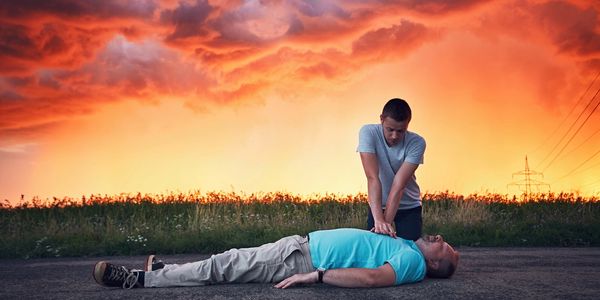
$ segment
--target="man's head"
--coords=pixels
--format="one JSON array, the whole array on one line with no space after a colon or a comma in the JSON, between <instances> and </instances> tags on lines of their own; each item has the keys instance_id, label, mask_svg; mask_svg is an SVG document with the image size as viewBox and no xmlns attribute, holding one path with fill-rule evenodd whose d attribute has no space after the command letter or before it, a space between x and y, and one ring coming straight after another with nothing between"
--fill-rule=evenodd
<instances>
[{"instance_id":1,"label":"man's head","mask_svg":"<svg viewBox=\"0 0 600 300\"><path fill-rule=\"evenodd\" d=\"M407 130L411 117L411 110L408 104L405 100L395 98L390 100L385 104L380 118L382 125L386 142L390 146L396 145L403 140L404 135Z\"/></svg>"},{"instance_id":2,"label":"man's head","mask_svg":"<svg viewBox=\"0 0 600 300\"><path fill-rule=\"evenodd\" d=\"M411 110L408 104L405 100L397 98L390 99L384 106L381 116L381 119L388 117L398 122L402 122L405 121L409 122L411 118Z\"/></svg>"},{"instance_id":3,"label":"man's head","mask_svg":"<svg viewBox=\"0 0 600 300\"><path fill-rule=\"evenodd\" d=\"M459 254L448 243L444 242L442 236L438 235L433 236L427 235L415 241L417 245L425 257L427 268L427 276L435 278L450 278L458 266Z\"/></svg>"}]
</instances>

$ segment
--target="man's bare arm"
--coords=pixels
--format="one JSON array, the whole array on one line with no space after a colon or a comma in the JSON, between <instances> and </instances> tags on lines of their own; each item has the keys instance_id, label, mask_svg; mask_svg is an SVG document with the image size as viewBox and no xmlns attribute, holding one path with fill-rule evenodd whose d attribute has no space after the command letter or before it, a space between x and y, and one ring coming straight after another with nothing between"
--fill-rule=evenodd
<instances>
[{"instance_id":1,"label":"man's bare arm","mask_svg":"<svg viewBox=\"0 0 600 300\"><path fill-rule=\"evenodd\" d=\"M418 164L408 163L410 162L404 162L394 177L390 191L389 195L388 195L384 220L389 223L393 222L397 211L408 180L411 178L418 167Z\"/></svg>"},{"instance_id":2,"label":"man's bare arm","mask_svg":"<svg viewBox=\"0 0 600 300\"><path fill-rule=\"evenodd\" d=\"M361 152L360 155L363 167L368 183L368 200L371 211L374 218L374 226L373 231L377 233L388 234L393 237L396 237L390 221L386 221L382 208L382 186L379 177L379 169L378 160L376 154Z\"/></svg>"},{"instance_id":3,"label":"man's bare arm","mask_svg":"<svg viewBox=\"0 0 600 300\"><path fill-rule=\"evenodd\" d=\"M323 277L323 282L332 285L342 287L378 287L391 286L395 284L396 275L392 267L387 263L377 269L357 268L331 269L326 271ZM318 279L318 273L316 272L297 274L290 277L275 285L276 288L287 288L302 283L316 283Z\"/></svg>"}]
</instances>

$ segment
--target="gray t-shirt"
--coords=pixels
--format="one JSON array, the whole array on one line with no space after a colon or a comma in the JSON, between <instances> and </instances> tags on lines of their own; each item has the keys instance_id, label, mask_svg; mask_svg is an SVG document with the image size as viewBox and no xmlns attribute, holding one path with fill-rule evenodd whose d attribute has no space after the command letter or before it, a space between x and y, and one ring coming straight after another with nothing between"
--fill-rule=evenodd
<instances>
[{"instance_id":1,"label":"gray t-shirt","mask_svg":"<svg viewBox=\"0 0 600 300\"><path fill-rule=\"evenodd\" d=\"M381 124L367 124L360 129L359 136L359 143L357 148L357 152L375 153L377 157L379 166L379 177L382 187L382 207L386 206L387 200L392 184L395 175L404 161L416 164L423 164L423 158L426 145L424 138L413 132L407 131L402 142L392 147L387 146L383 133L383 129ZM420 189L416 181L416 176L413 174L407 183L399 205L399 209L409 209L417 207L421 205Z\"/></svg>"}]
</instances>

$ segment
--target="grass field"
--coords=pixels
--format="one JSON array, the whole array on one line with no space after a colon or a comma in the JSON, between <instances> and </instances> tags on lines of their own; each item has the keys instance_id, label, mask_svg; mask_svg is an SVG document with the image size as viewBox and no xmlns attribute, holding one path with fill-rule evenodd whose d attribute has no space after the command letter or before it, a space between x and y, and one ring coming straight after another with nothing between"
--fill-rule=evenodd
<instances>
[{"instance_id":1,"label":"grass field","mask_svg":"<svg viewBox=\"0 0 600 300\"><path fill-rule=\"evenodd\" d=\"M343 196L330 194L302 197L285 193L267 193L246 195L233 193L201 193L193 192L188 194L91 196L78 199L55 199L47 203L37 199L14 206L5 205L0 208L0 257L43 257L186 253L210 253L236 247L256 246L292 234L304 234L314 230L343 227L365 228L368 206L365 194ZM458 246L600 246L600 200L593 198L583 198L568 194L539 195L526 200L492 194L463 196L449 193L423 194L424 233L441 233L449 243Z\"/></svg>"}]
</instances>

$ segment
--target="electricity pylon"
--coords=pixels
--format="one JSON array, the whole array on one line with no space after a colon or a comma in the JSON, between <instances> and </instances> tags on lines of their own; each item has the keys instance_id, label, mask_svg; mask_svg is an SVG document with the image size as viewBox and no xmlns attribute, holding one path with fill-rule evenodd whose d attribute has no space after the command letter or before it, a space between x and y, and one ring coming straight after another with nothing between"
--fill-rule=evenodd
<instances>
[{"instance_id":1,"label":"electricity pylon","mask_svg":"<svg viewBox=\"0 0 600 300\"><path fill-rule=\"evenodd\" d=\"M525 169L518 172L512 174L512 179L514 180L515 176L523 178L520 180L514 181L507 185L507 189L510 189L511 186L516 187L520 190L524 192L526 199L533 193L531 192L539 193L543 191L550 192L550 185L541 181L531 178L533 177L540 176L543 180L543 173L531 170L528 164L528 159L525 155ZM542 187L546 187L545 189Z\"/></svg>"}]
</instances>

